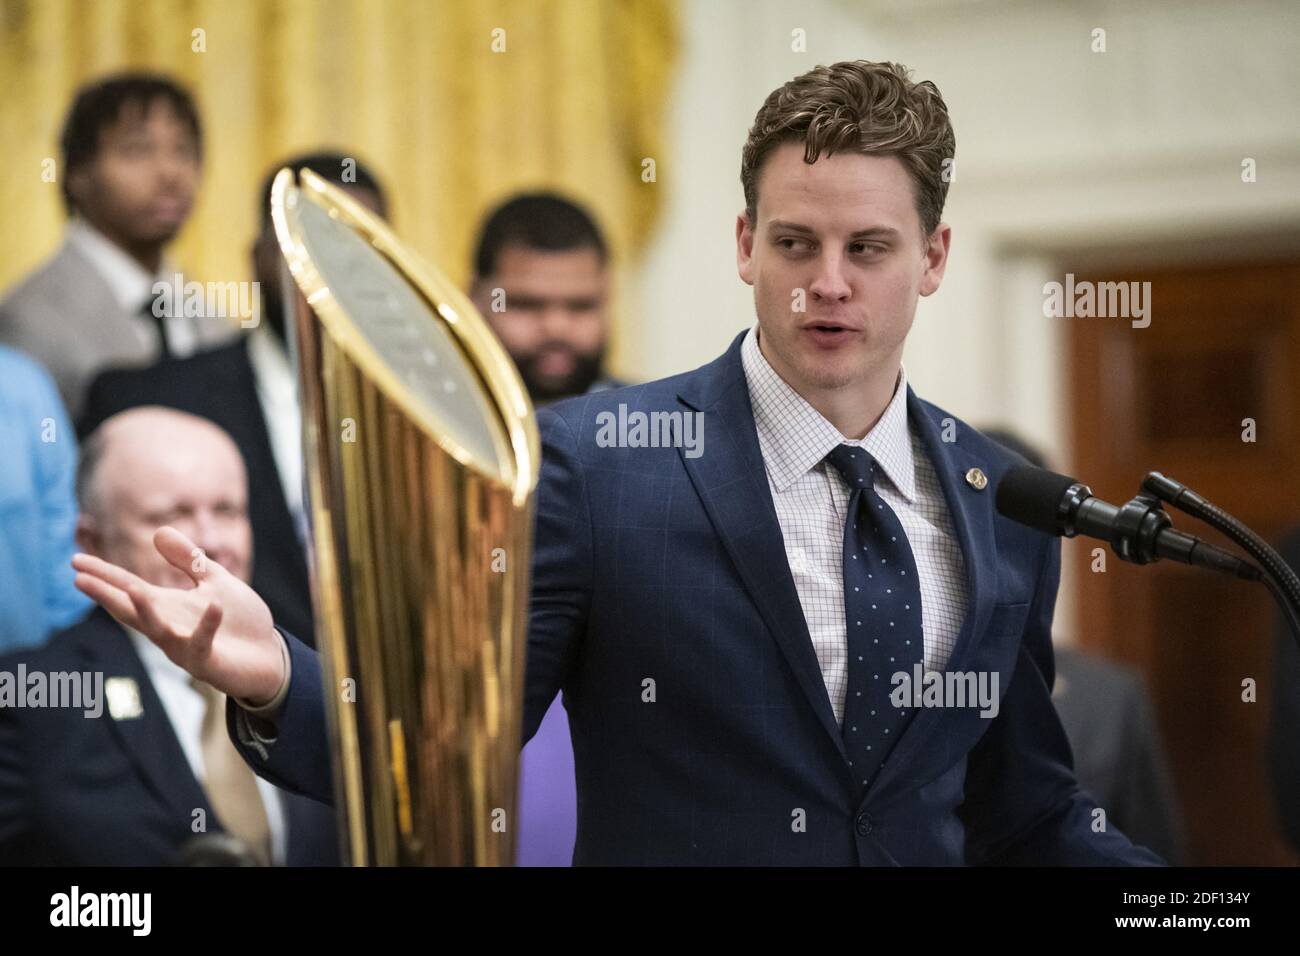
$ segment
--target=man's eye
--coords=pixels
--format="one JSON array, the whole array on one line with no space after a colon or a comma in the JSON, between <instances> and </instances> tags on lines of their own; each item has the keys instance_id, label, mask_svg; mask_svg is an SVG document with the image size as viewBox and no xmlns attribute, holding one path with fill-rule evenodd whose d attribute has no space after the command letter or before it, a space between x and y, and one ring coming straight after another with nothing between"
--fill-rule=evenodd
<instances>
[{"instance_id":1,"label":"man's eye","mask_svg":"<svg viewBox=\"0 0 1300 956\"><path fill-rule=\"evenodd\" d=\"M800 251L807 246L807 241L803 239L792 237L782 237L777 240L777 246L788 251Z\"/></svg>"},{"instance_id":2,"label":"man's eye","mask_svg":"<svg viewBox=\"0 0 1300 956\"><path fill-rule=\"evenodd\" d=\"M887 251L887 247L878 244L864 243L854 243L849 247L854 254L878 255Z\"/></svg>"}]
</instances>

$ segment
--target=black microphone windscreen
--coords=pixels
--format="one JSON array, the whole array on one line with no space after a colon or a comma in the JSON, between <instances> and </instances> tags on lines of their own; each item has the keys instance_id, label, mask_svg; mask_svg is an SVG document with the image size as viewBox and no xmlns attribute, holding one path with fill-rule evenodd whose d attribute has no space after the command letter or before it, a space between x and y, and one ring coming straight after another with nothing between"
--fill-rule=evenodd
<instances>
[{"instance_id":1,"label":"black microphone windscreen","mask_svg":"<svg viewBox=\"0 0 1300 956\"><path fill-rule=\"evenodd\" d=\"M999 482L996 494L996 507L999 513L1017 522L1049 534L1059 535L1063 532L1059 522L1059 508L1069 488L1077 483L1076 479L1032 466L1024 465L1010 468Z\"/></svg>"}]
</instances>

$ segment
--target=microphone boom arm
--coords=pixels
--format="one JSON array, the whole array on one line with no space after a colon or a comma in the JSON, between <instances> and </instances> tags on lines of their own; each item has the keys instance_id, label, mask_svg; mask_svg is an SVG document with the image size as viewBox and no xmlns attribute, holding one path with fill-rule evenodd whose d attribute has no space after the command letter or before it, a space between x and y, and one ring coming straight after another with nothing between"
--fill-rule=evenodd
<instances>
[{"instance_id":1,"label":"microphone boom arm","mask_svg":"<svg viewBox=\"0 0 1300 956\"><path fill-rule=\"evenodd\" d=\"M1300 577L1265 540L1238 519L1180 483L1157 472L1150 472L1141 484L1146 493L1215 528L1233 541L1257 561L1261 579L1279 605L1297 643L1300 647Z\"/></svg>"}]
</instances>

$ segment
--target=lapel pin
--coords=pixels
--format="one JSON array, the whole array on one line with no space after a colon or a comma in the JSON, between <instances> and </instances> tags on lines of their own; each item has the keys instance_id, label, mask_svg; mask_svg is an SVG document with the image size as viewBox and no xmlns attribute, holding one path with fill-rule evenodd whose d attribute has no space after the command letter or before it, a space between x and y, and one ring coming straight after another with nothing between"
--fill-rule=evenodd
<instances>
[{"instance_id":1,"label":"lapel pin","mask_svg":"<svg viewBox=\"0 0 1300 956\"><path fill-rule=\"evenodd\" d=\"M143 709L138 685L134 679L129 677L111 677L106 680L104 689L110 715L115 720L119 721L137 719L143 717Z\"/></svg>"},{"instance_id":2,"label":"lapel pin","mask_svg":"<svg viewBox=\"0 0 1300 956\"><path fill-rule=\"evenodd\" d=\"M988 485L988 480L985 474L979 467L968 469L965 475L965 478L968 484L977 491L983 490Z\"/></svg>"}]
</instances>

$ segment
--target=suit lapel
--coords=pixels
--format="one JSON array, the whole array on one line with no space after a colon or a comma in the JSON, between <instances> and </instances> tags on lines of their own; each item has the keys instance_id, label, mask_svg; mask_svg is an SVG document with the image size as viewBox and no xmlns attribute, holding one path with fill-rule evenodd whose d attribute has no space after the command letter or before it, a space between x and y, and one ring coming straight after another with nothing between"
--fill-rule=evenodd
<instances>
[{"instance_id":1,"label":"suit lapel","mask_svg":"<svg viewBox=\"0 0 1300 956\"><path fill-rule=\"evenodd\" d=\"M790 570L763 463L740 354L743 332L723 356L686 381L678 396L687 406L704 413L705 453L696 458L680 457L705 509L754 602L823 725L848 766L840 729L835 719ZM945 671L963 671L986 630L993 607L993 571L986 562L995 551L992 491L974 488L965 477L970 468L990 466L956 442L943 441L939 426L910 388L907 395L909 422L918 429L938 477L964 557L968 602L964 620ZM918 760L948 712L940 708L921 708L864 798L881 791L905 773L918 769Z\"/></svg>"},{"instance_id":2,"label":"suit lapel","mask_svg":"<svg viewBox=\"0 0 1300 956\"><path fill-rule=\"evenodd\" d=\"M792 577L761 454L741 358L742 332L724 355L687 380L678 396L690 407L704 414L705 452L693 459L680 452L683 464L722 543L737 568L747 590L823 726L848 765L847 756Z\"/></svg>"},{"instance_id":3,"label":"suit lapel","mask_svg":"<svg viewBox=\"0 0 1300 956\"><path fill-rule=\"evenodd\" d=\"M908 394L909 422L919 431L940 483L963 553L967 587L967 610L951 656L944 668L947 672L962 671L986 630L993 604L992 570L986 562L995 552L993 521L993 492L991 488L976 490L965 478L969 469L979 467L987 470L989 464L975 457L957 443L944 441L938 425L909 387ZM917 761L942 720L951 718L952 714L942 708L921 708L914 718L865 796L871 796L889 786L902 774L917 769Z\"/></svg>"},{"instance_id":4,"label":"suit lapel","mask_svg":"<svg viewBox=\"0 0 1300 956\"><path fill-rule=\"evenodd\" d=\"M72 241L65 241L59 254L58 268L67 275L67 288L76 295L70 296L80 320L75 335L88 337L95 342L97 351L114 360L122 360L132 364L149 361L153 350L158 347L146 323L122 309L112 289L95 264ZM101 363L105 368L113 362Z\"/></svg>"},{"instance_id":5,"label":"suit lapel","mask_svg":"<svg viewBox=\"0 0 1300 956\"><path fill-rule=\"evenodd\" d=\"M142 711L139 717L117 720L106 711L100 719L107 721L111 732L131 758L148 785L177 818L189 825L195 809L204 809L211 829L219 825L181 747L170 720L141 660L125 631L100 607L91 616L97 626L87 632L81 648L92 670L103 671L105 684L114 677L131 679L138 688Z\"/></svg>"}]
</instances>

